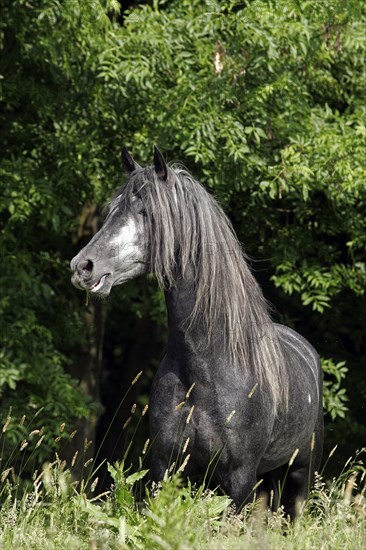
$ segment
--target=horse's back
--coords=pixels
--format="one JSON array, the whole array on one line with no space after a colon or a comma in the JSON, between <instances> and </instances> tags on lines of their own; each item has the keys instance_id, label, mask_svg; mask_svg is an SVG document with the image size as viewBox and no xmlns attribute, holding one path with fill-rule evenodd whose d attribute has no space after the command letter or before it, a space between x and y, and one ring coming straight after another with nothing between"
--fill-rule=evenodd
<instances>
[{"instance_id":1,"label":"horse's back","mask_svg":"<svg viewBox=\"0 0 366 550\"><path fill-rule=\"evenodd\" d=\"M321 396L322 371L320 363L319 356L317 352L310 342L294 330L284 325L279 324L275 324L275 328L281 343L283 352L291 369L291 364L300 364L309 368L318 391L318 400Z\"/></svg>"}]
</instances>

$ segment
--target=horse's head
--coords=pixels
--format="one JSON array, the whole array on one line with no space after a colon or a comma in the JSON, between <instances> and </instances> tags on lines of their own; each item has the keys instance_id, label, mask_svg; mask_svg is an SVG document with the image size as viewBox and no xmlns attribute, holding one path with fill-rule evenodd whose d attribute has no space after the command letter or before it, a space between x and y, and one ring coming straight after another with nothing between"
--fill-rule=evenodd
<instances>
[{"instance_id":1,"label":"horse's head","mask_svg":"<svg viewBox=\"0 0 366 550\"><path fill-rule=\"evenodd\" d=\"M127 192L122 192L113 199L109 207L108 214L102 227L91 240L72 260L70 265L73 272L72 282L78 289L87 290L96 295L106 296L110 293L112 286L118 285L149 271L149 238L146 226L144 205L138 190L139 185L132 185ZM124 147L122 156L125 169L130 179L136 178L140 173L143 178L147 169L142 169ZM155 147L153 168L156 177L167 180L168 169L164 159L159 150Z\"/></svg>"}]
</instances>

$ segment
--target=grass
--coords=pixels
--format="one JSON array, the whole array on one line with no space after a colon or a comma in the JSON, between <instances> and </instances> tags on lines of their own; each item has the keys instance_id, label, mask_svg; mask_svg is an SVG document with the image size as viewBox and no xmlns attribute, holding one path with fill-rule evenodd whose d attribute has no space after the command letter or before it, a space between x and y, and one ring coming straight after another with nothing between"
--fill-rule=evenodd
<instances>
[{"instance_id":1,"label":"grass","mask_svg":"<svg viewBox=\"0 0 366 550\"><path fill-rule=\"evenodd\" d=\"M279 511L274 514L267 511L260 500L245 507L240 515L235 514L228 497L197 487L182 484L178 475L167 476L165 481L153 488L140 505L136 504L133 495L137 485L142 485L147 470L141 470L132 474L124 471L123 463L108 467L115 482L110 492L96 496L96 484L87 479L79 489L72 480L71 472L59 458L44 465L41 471L34 472L32 483L18 499L18 483L11 470L1 473L0 490L2 505L0 516L0 549L9 549L122 549L126 548L175 550L182 549L232 550L249 549L362 549L366 547L366 517L365 484L366 470L362 462L363 449L353 460L349 460L340 476L327 485L318 476L314 488L295 525L291 526Z\"/></svg>"},{"instance_id":2,"label":"grass","mask_svg":"<svg viewBox=\"0 0 366 550\"><path fill-rule=\"evenodd\" d=\"M45 444L43 428L34 430L30 421L28 435L24 440L24 433L8 459L4 455L4 442L11 419L10 412L0 434L0 517L0 550L46 549L111 549L204 550L331 549L354 550L366 548L366 469L362 460L366 451L366 447L348 460L338 478L326 483L319 474L309 498L304 504L294 525L290 525L280 509L275 513L269 512L260 498L245 507L240 514L236 514L229 498L199 486L183 483L180 476L185 462L178 468L173 464L161 483L150 488L150 493L144 488L148 470L144 468L144 461L149 450L149 441L145 443L139 462L139 469L132 473L125 465L138 425L135 429L122 463L107 466L114 483L110 490L98 495L98 471L96 470L80 483L74 481L72 473L77 455L67 464L56 454L53 462L47 462L39 469L34 470L29 480L24 479L24 471L29 469L33 455ZM333 448L325 464L324 469L335 450ZM64 423L59 430L64 433ZM146 406L140 416L146 413ZM24 450L29 453L25 459ZM78 460L86 460L78 455Z\"/></svg>"}]
</instances>

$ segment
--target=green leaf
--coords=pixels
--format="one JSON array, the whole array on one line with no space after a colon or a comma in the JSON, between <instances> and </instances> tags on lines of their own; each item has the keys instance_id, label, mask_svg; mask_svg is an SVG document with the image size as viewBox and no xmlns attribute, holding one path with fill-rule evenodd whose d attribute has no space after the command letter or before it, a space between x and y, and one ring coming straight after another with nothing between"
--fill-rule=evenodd
<instances>
[{"instance_id":1,"label":"green leaf","mask_svg":"<svg viewBox=\"0 0 366 550\"><path fill-rule=\"evenodd\" d=\"M135 482L140 480L144 478L149 471L148 469L144 470L141 470L132 474L127 477L125 481L127 485L133 485Z\"/></svg>"}]
</instances>

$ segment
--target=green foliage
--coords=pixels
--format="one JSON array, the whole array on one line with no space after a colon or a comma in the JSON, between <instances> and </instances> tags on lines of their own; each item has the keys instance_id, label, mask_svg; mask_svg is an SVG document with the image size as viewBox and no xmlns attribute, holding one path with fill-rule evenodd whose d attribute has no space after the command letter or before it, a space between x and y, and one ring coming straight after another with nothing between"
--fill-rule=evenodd
<instances>
[{"instance_id":1,"label":"green foliage","mask_svg":"<svg viewBox=\"0 0 366 550\"><path fill-rule=\"evenodd\" d=\"M193 548L197 546L205 533L216 533L219 526L221 514L229 507L230 501L229 497L215 495L209 491L203 492L202 488L193 492L190 486L182 486L178 476L173 476L172 478L163 482L161 486L156 488L154 496L148 498L146 514L146 520L143 531L143 543L150 548L156 547L178 549L182 547L181 541Z\"/></svg>"},{"instance_id":2,"label":"green foliage","mask_svg":"<svg viewBox=\"0 0 366 550\"><path fill-rule=\"evenodd\" d=\"M322 360L322 367L326 377L324 381L323 398L324 408L330 415L333 420L338 417L344 418L348 409L345 404L348 400L345 388L341 387L342 382L346 376L348 369L344 360L336 364L330 359ZM334 380L329 380L329 375L336 379Z\"/></svg>"},{"instance_id":3,"label":"green foliage","mask_svg":"<svg viewBox=\"0 0 366 550\"><path fill-rule=\"evenodd\" d=\"M286 321L314 341L321 355L333 358L324 362L326 377L324 404L332 418L345 415L344 375L346 358L350 376L361 377L366 355L364 344L366 215L364 95L365 7L363 2L272 0L209 2L179 0L140 5L123 13L123 27L118 16L119 4L114 1L3 0L0 27L1 58L0 165L1 188L0 219L2 269L0 307L0 395L3 421L11 405L15 420L7 435L9 453L21 436L18 424L24 413L30 419L40 408L39 427L46 426L50 443L58 435L60 422L87 414L88 399L64 369L75 372L74 358L88 337L82 300L70 286L67 263L80 246L77 235L78 219L83 205L89 201L103 202L121 182L119 152L122 142L131 147L140 162L150 162L153 143L158 143L170 159L180 159L216 194L226 208L251 257L268 259L264 280L268 294ZM128 285L118 293L124 310L114 310L114 327L129 327L133 318L149 315L159 324L165 317L161 295L148 283L143 299L136 286ZM358 397L349 401L350 408L366 397L365 385L355 384L347 390ZM40 462L44 457L37 447Z\"/></svg>"},{"instance_id":4,"label":"green foliage","mask_svg":"<svg viewBox=\"0 0 366 550\"><path fill-rule=\"evenodd\" d=\"M19 2L3 2L0 35L2 51L0 70L2 80L1 101L1 195L0 218L2 268L0 279L2 294L0 301L1 374L0 391L2 415L11 407L16 421L9 428L6 447L10 453L19 440L19 429L15 427L22 416L32 417L35 410L42 409L37 420L45 428L46 440L50 443L58 434L59 423L88 414L90 398L82 394L75 381L65 373L65 350L69 353L85 339L81 318L67 283L69 279L67 267L71 234L80 206L99 184L103 168L93 169L99 164L98 145L92 147L94 133L90 119L92 89L87 102L83 92L92 80L91 66L109 21L103 8L96 2L60 2L52 0L40 3ZM43 461L46 455L37 449L38 460Z\"/></svg>"},{"instance_id":5,"label":"green foliage","mask_svg":"<svg viewBox=\"0 0 366 550\"><path fill-rule=\"evenodd\" d=\"M124 462L114 464L114 466L108 463L108 470L114 483L113 498L115 510L121 513L126 513L127 510L131 511L133 509L134 499L131 489L136 482L142 480L148 472L148 470L140 470L132 474L128 475L125 469Z\"/></svg>"},{"instance_id":6,"label":"green foliage","mask_svg":"<svg viewBox=\"0 0 366 550\"><path fill-rule=\"evenodd\" d=\"M204 7L201 2L173 3L164 11L152 10L148 5L133 11L121 32L108 35L112 45L100 58L100 77L108 81L108 89L122 98L134 97L134 101L124 112L126 124L135 131L131 139L143 158L149 158L151 141L158 140L173 156L183 149L187 158L193 157L197 168L216 191L236 198L239 190L252 192L244 214L251 220L259 213L257 201L273 209L272 219L284 209L294 220L266 219L274 243L267 248L274 255L278 273L276 284L286 290L292 277L299 277L294 289L301 293L303 302L321 313L332 297L347 287L363 296L366 274L363 253L365 242L364 222L366 190L363 158L365 129L362 121L364 106L362 87L355 75L360 74L365 47L362 37L361 6L358 2L349 3L346 8L338 2L329 1L315 8L312 2L251 2L239 11L230 1L212 10L213 2ZM343 245L347 256L345 262L340 259ZM339 236L339 242L326 242ZM121 38L124 48L116 47Z\"/></svg>"}]
</instances>

